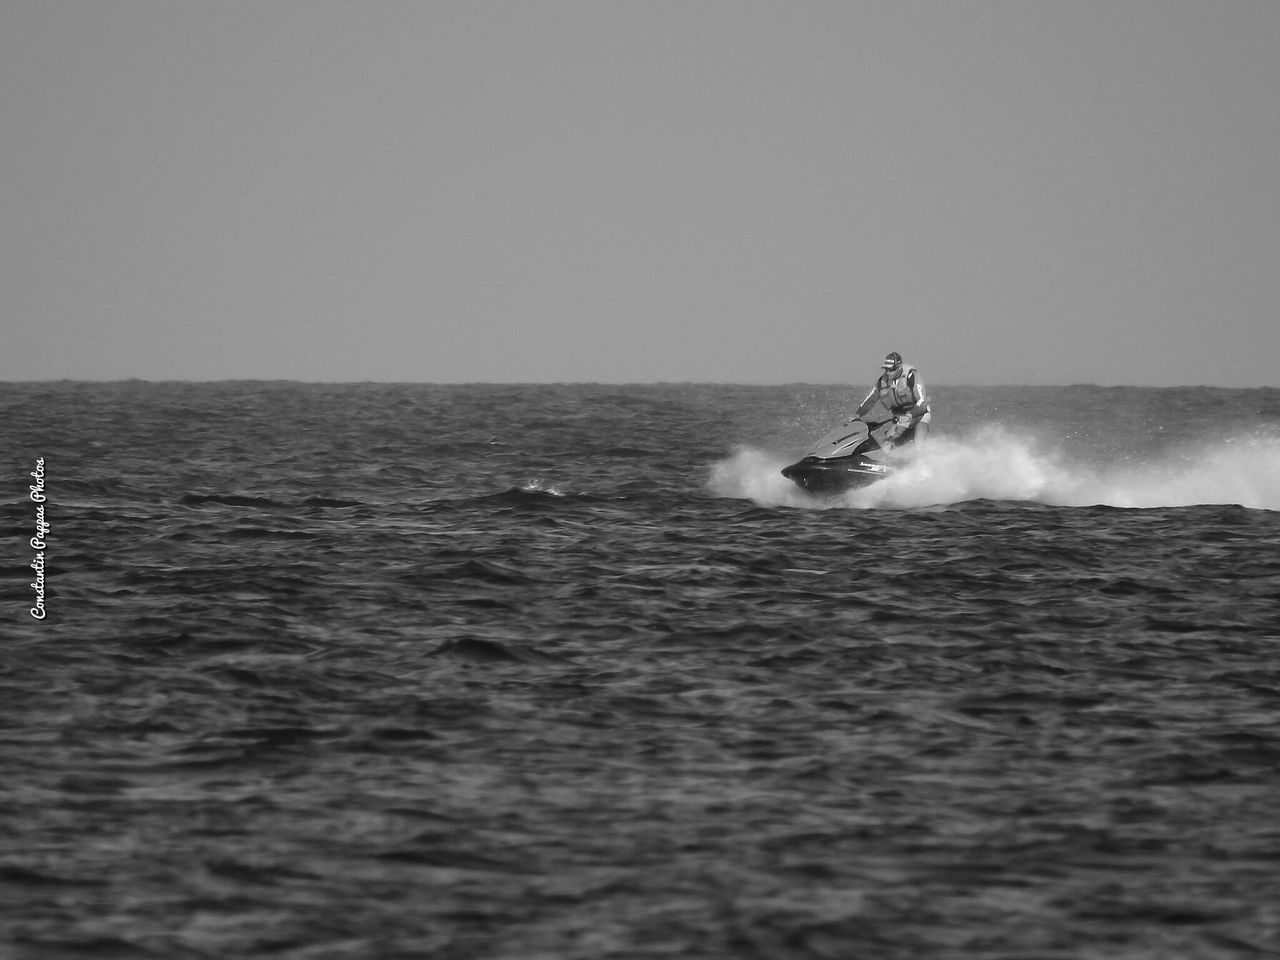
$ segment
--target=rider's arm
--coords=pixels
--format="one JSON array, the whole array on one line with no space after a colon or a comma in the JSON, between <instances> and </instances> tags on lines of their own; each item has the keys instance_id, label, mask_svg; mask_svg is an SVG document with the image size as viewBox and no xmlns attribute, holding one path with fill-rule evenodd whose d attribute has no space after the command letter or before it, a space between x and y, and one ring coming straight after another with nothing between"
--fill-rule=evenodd
<instances>
[{"instance_id":1,"label":"rider's arm","mask_svg":"<svg viewBox=\"0 0 1280 960\"><path fill-rule=\"evenodd\" d=\"M862 418L874 405L878 399L879 393L877 386L873 386L873 388L864 400L858 406L854 414L854 418Z\"/></svg>"},{"instance_id":2,"label":"rider's arm","mask_svg":"<svg viewBox=\"0 0 1280 960\"><path fill-rule=\"evenodd\" d=\"M908 375L908 383L911 389L915 402L913 406L903 412L903 415L910 416L913 421L922 417L928 410L929 401L924 386L914 371Z\"/></svg>"}]
</instances>

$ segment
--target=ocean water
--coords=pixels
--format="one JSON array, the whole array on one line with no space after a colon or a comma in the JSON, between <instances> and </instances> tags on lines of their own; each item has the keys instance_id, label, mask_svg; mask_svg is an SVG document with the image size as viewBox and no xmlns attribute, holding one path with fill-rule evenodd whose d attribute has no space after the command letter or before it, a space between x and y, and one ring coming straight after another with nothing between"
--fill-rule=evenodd
<instances>
[{"instance_id":1,"label":"ocean water","mask_svg":"<svg viewBox=\"0 0 1280 960\"><path fill-rule=\"evenodd\" d=\"M933 442L897 476L839 499L812 500L777 474L860 399L862 386L126 384L0 384L6 574L0 588L0 956L7 958L520 958L1247 958L1280 955L1280 389L936 388Z\"/></svg>"}]
</instances>

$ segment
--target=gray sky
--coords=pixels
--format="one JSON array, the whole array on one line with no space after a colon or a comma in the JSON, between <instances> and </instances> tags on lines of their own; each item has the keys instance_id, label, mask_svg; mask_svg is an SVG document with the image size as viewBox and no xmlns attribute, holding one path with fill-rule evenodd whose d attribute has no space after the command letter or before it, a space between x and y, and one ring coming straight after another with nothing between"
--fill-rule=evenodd
<instances>
[{"instance_id":1,"label":"gray sky","mask_svg":"<svg viewBox=\"0 0 1280 960\"><path fill-rule=\"evenodd\" d=\"M603 381L869 382L886 350L900 349L930 383L1280 385L1280 4L1274 0L965 0L860 2L601 0L597 2L245 2L0 0L0 309L5 331L0 378Z\"/></svg>"}]
</instances>

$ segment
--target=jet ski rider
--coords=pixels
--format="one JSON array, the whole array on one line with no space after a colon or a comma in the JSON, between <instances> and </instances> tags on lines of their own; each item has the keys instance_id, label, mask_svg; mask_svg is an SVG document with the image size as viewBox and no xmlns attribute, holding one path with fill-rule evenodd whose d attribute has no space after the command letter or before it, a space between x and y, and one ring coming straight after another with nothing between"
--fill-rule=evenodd
<instances>
[{"instance_id":1,"label":"jet ski rider","mask_svg":"<svg viewBox=\"0 0 1280 960\"><path fill-rule=\"evenodd\" d=\"M893 423L884 436L895 448L914 443L918 447L923 446L927 436L931 419L930 401L914 367L905 364L899 352L887 353L882 365L883 371L868 395L856 410L855 418L863 418L879 401L893 418Z\"/></svg>"}]
</instances>

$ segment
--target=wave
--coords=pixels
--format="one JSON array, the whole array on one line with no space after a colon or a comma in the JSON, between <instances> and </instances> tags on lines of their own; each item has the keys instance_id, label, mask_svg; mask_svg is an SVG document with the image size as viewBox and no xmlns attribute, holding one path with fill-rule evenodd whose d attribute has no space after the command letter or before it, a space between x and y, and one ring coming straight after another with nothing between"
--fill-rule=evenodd
<instances>
[{"instance_id":1,"label":"wave","mask_svg":"<svg viewBox=\"0 0 1280 960\"><path fill-rule=\"evenodd\" d=\"M1080 461L1044 447L1036 438L989 424L965 438L931 437L928 446L903 464L895 474L870 486L831 498L814 498L781 476L779 470L795 457L783 459L767 451L745 447L712 466L708 487L717 495L754 501L767 506L917 509L977 500L1026 501L1059 506L1109 506L1125 508L1181 507L1208 504L1233 504L1253 509L1280 510L1280 439L1273 437L1221 438L1207 445L1148 455L1125 454L1100 464Z\"/></svg>"}]
</instances>

